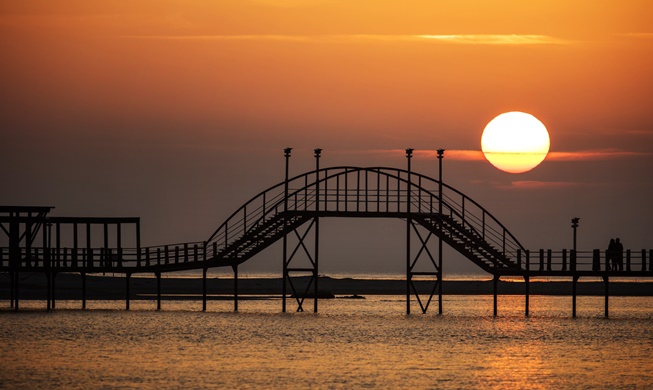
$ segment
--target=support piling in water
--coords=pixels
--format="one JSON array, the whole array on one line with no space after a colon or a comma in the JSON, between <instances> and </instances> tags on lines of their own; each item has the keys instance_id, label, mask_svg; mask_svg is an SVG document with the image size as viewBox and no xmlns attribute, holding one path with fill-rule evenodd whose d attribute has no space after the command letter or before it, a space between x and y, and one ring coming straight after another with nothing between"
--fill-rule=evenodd
<instances>
[{"instance_id":1,"label":"support piling in water","mask_svg":"<svg viewBox=\"0 0 653 390\"><path fill-rule=\"evenodd\" d=\"M52 272L47 272L45 273L46 279L46 288L47 294L46 292L47 307L47 311L51 310L51 277Z\"/></svg>"},{"instance_id":2,"label":"support piling in water","mask_svg":"<svg viewBox=\"0 0 653 390\"><path fill-rule=\"evenodd\" d=\"M14 307L15 311L19 311L19 287L20 283L19 278L19 272L15 272L14 275Z\"/></svg>"},{"instance_id":3,"label":"support piling in water","mask_svg":"<svg viewBox=\"0 0 653 390\"><path fill-rule=\"evenodd\" d=\"M605 288L605 297L604 314L605 318L609 318L609 275L608 277L607 275L603 277Z\"/></svg>"},{"instance_id":4,"label":"support piling in water","mask_svg":"<svg viewBox=\"0 0 653 390\"><path fill-rule=\"evenodd\" d=\"M130 310L130 281L131 273L126 273L126 293L125 291L126 309L127 311Z\"/></svg>"},{"instance_id":5,"label":"support piling in water","mask_svg":"<svg viewBox=\"0 0 653 390\"><path fill-rule=\"evenodd\" d=\"M203 268L202 287L202 294L203 302L202 311L206 311L207 307L207 268Z\"/></svg>"},{"instance_id":6,"label":"support piling in water","mask_svg":"<svg viewBox=\"0 0 653 390\"><path fill-rule=\"evenodd\" d=\"M234 312L237 312L238 310L238 266L237 264L233 266L232 266L234 274Z\"/></svg>"},{"instance_id":7,"label":"support piling in water","mask_svg":"<svg viewBox=\"0 0 653 390\"><path fill-rule=\"evenodd\" d=\"M578 276L573 276L572 279L572 317L574 318L576 317L577 307L577 282L579 278Z\"/></svg>"},{"instance_id":8,"label":"support piling in water","mask_svg":"<svg viewBox=\"0 0 653 390\"><path fill-rule=\"evenodd\" d=\"M160 311L161 309L161 274L162 273L158 272L154 275L156 275L157 283L157 311Z\"/></svg>"},{"instance_id":9,"label":"support piling in water","mask_svg":"<svg viewBox=\"0 0 653 390\"><path fill-rule=\"evenodd\" d=\"M52 275L52 290L51 299L52 301L51 306L53 310L56 308L56 272L53 272Z\"/></svg>"},{"instance_id":10,"label":"support piling in water","mask_svg":"<svg viewBox=\"0 0 653 390\"><path fill-rule=\"evenodd\" d=\"M524 278L525 282L525 316L528 317L529 315L529 292L530 294L529 288L530 282L530 278L529 276L525 276Z\"/></svg>"},{"instance_id":11,"label":"support piling in water","mask_svg":"<svg viewBox=\"0 0 653 390\"><path fill-rule=\"evenodd\" d=\"M498 305L497 301L498 297L498 284L500 276L496 275L494 275L493 282L493 316L496 317L498 313Z\"/></svg>"},{"instance_id":12,"label":"support piling in water","mask_svg":"<svg viewBox=\"0 0 653 390\"><path fill-rule=\"evenodd\" d=\"M82 308L83 310L86 309L86 273L84 272L81 273L82 283Z\"/></svg>"}]
</instances>

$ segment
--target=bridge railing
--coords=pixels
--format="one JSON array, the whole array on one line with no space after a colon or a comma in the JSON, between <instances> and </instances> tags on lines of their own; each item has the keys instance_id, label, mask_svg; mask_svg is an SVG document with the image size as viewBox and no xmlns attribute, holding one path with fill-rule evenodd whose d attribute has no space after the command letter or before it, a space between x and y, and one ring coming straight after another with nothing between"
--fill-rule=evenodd
<instances>
[{"instance_id":1,"label":"bridge railing","mask_svg":"<svg viewBox=\"0 0 653 390\"><path fill-rule=\"evenodd\" d=\"M206 242L207 248L207 257L215 257L244 235L250 230L259 226L264 222L278 215L283 209L283 201L285 194L283 187L276 186L269 190L264 192L251 199L228 218L214 233Z\"/></svg>"},{"instance_id":2,"label":"bridge railing","mask_svg":"<svg viewBox=\"0 0 653 390\"><path fill-rule=\"evenodd\" d=\"M331 167L310 172L291 178L288 182L288 197L285 196L285 181L273 186L254 197L230 216L211 236L207 241L208 245L216 248L215 253L219 253L248 232L261 224L274 218L286 208L291 211L317 211L347 213L406 213L410 204L411 213L439 214L439 182L427 176L394 168ZM457 190L443 183L442 188L442 212L479 236L508 257L515 258L517 249L524 249L513 235L493 216L476 202Z\"/></svg>"}]
</instances>

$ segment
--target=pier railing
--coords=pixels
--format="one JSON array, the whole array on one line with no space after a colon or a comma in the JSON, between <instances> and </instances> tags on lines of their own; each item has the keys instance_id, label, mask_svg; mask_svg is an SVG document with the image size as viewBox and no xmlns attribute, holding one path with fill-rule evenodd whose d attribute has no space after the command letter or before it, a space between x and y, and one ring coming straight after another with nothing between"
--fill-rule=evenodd
<instances>
[{"instance_id":1,"label":"pier railing","mask_svg":"<svg viewBox=\"0 0 653 390\"><path fill-rule=\"evenodd\" d=\"M19 263L11 263L9 259L9 247L0 247L0 269L8 270L14 267L24 270L49 268L55 270L98 272L112 271L119 272L153 269L168 266L182 269L185 264L190 268L201 268L200 264L208 258L215 256L219 253L217 244L205 247L203 242L195 242L139 248L123 248L119 250L102 248L50 248L34 247L29 249L21 248ZM637 250L627 249L622 252L621 268L618 263L611 262L609 267L607 259L612 255L608 251L597 249L584 251L539 249L533 250L517 251L517 258L521 269L527 273L533 273L543 275L570 274L578 271L583 274L606 271L624 274L632 272L640 273L653 272L653 249L645 249Z\"/></svg>"},{"instance_id":2,"label":"pier railing","mask_svg":"<svg viewBox=\"0 0 653 390\"><path fill-rule=\"evenodd\" d=\"M522 268L526 271L544 274L559 274L579 272L584 274L605 271L620 273L637 272L653 272L653 249L630 250L624 250L621 254L598 249L586 251L577 251L564 249L556 251L549 249L540 249L533 251L520 251L518 257ZM607 261L612 258L621 258L621 261Z\"/></svg>"}]
</instances>

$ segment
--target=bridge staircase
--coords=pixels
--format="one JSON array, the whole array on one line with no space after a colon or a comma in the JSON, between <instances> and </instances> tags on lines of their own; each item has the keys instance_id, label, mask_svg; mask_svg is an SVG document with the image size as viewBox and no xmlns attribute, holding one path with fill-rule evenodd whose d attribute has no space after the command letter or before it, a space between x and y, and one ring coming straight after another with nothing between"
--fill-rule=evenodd
<instances>
[{"instance_id":1,"label":"bridge staircase","mask_svg":"<svg viewBox=\"0 0 653 390\"><path fill-rule=\"evenodd\" d=\"M296 229L310 219L307 215L294 213L287 217L282 213L278 213L269 218L258 221L241 236L226 245L224 249L208 259L205 265L210 267L217 266L233 266L241 264L282 238L287 232Z\"/></svg>"},{"instance_id":2,"label":"bridge staircase","mask_svg":"<svg viewBox=\"0 0 653 390\"><path fill-rule=\"evenodd\" d=\"M419 215L414 217L415 220L431 232L440 238L462 255L490 274L504 273L507 270L520 271L520 265L516 261L484 239L474 228L449 216L448 215Z\"/></svg>"}]
</instances>

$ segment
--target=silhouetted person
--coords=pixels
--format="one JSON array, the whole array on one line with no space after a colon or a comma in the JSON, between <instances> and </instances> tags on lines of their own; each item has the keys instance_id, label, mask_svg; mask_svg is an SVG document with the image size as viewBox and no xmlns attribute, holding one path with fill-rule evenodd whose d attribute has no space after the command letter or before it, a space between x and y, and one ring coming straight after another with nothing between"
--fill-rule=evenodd
<instances>
[{"instance_id":1,"label":"silhouetted person","mask_svg":"<svg viewBox=\"0 0 653 390\"><path fill-rule=\"evenodd\" d=\"M620 241L620 238L616 238L616 240L614 248L614 261L615 261L619 271L623 271L623 249L624 251L623 245Z\"/></svg>"},{"instance_id":2,"label":"silhouetted person","mask_svg":"<svg viewBox=\"0 0 653 390\"><path fill-rule=\"evenodd\" d=\"M615 239L610 239L610 242L608 247L606 251L606 271L616 270L616 259L615 261L616 244Z\"/></svg>"}]
</instances>

